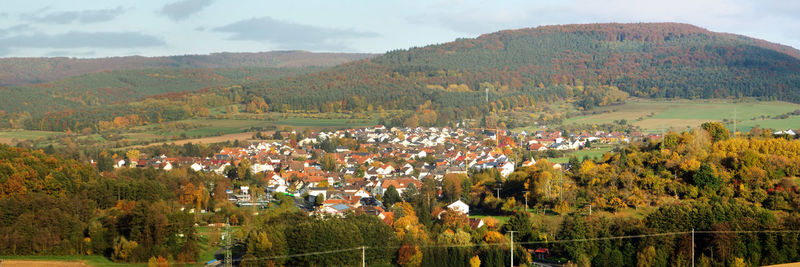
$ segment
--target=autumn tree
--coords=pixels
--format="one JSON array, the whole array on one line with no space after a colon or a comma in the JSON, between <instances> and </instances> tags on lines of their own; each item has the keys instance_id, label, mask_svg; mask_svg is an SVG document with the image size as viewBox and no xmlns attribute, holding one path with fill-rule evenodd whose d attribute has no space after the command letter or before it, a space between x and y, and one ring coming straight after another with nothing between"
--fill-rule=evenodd
<instances>
[{"instance_id":1,"label":"autumn tree","mask_svg":"<svg viewBox=\"0 0 800 267\"><path fill-rule=\"evenodd\" d=\"M708 132L711 137L713 142L724 140L726 140L730 137L730 133L728 129L722 123L716 122L707 122L700 125L704 130Z\"/></svg>"},{"instance_id":2,"label":"autumn tree","mask_svg":"<svg viewBox=\"0 0 800 267\"><path fill-rule=\"evenodd\" d=\"M455 174L446 174L444 178L442 183L443 183L442 187L443 193L447 202L452 202L459 199L462 193L462 187L463 181L467 178L463 175Z\"/></svg>"},{"instance_id":3,"label":"autumn tree","mask_svg":"<svg viewBox=\"0 0 800 267\"><path fill-rule=\"evenodd\" d=\"M336 171L337 165L336 157L329 153L326 153L321 157L319 161L321 166L323 170L331 172Z\"/></svg>"}]
</instances>

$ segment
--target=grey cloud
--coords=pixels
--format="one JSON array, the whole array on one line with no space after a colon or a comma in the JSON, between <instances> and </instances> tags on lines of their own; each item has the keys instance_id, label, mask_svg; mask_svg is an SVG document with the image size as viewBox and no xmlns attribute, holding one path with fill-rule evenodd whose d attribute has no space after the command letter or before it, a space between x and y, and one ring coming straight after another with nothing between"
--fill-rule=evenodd
<instances>
[{"instance_id":1,"label":"grey cloud","mask_svg":"<svg viewBox=\"0 0 800 267\"><path fill-rule=\"evenodd\" d=\"M534 8L522 6L512 9L476 7L463 4L460 8L437 12L428 12L412 16L406 17L406 21L416 24L425 25L437 24L445 28L458 32L469 34L482 34L489 33L501 30L534 27L540 25L568 23L581 23L573 18L567 19L562 19L563 16L555 14L570 14L571 10L563 5L550 5L538 6Z\"/></svg>"},{"instance_id":2,"label":"grey cloud","mask_svg":"<svg viewBox=\"0 0 800 267\"><path fill-rule=\"evenodd\" d=\"M109 21L124 13L125 9L121 7L110 9L87 10L79 11L73 11L55 12L49 13L43 16L33 17L29 19L35 22L51 24L67 24L75 22L84 23L95 23Z\"/></svg>"},{"instance_id":3,"label":"grey cloud","mask_svg":"<svg viewBox=\"0 0 800 267\"><path fill-rule=\"evenodd\" d=\"M378 37L377 33L319 27L310 25L306 25L276 20L269 17L261 17L244 20L220 27L214 29L214 31L232 33L231 40L267 41L276 44L282 49L336 50L346 49L346 45L341 43L348 39Z\"/></svg>"},{"instance_id":4,"label":"grey cloud","mask_svg":"<svg viewBox=\"0 0 800 267\"><path fill-rule=\"evenodd\" d=\"M61 49L84 48L122 48L163 46L166 43L161 39L157 37L134 32L67 32L69 33L51 35L40 33L25 35L18 35L5 38L0 38L0 51L8 52L9 50L17 48L52 48Z\"/></svg>"},{"instance_id":5,"label":"grey cloud","mask_svg":"<svg viewBox=\"0 0 800 267\"><path fill-rule=\"evenodd\" d=\"M2 37L8 35L27 32L33 31L32 27L26 24L19 24L6 28L0 28L0 37Z\"/></svg>"},{"instance_id":6,"label":"grey cloud","mask_svg":"<svg viewBox=\"0 0 800 267\"><path fill-rule=\"evenodd\" d=\"M165 5L161 10L160 13L167 16L171 19L176 21L185 19L192 15L197 13L214 2L214 0L184 0Z\"/></svg>"}]
</instances>

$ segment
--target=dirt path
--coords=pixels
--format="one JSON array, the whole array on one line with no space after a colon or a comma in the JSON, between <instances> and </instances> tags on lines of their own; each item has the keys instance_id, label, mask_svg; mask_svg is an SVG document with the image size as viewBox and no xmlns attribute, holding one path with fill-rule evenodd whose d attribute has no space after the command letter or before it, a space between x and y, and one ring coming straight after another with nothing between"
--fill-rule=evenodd
<instances>
[{"instance_id":1,"label":"dirt path","mask_svg":"<svg viewBox=\"0 0 800 267\"><path fill-rule=\"evenodd\" d=\"M25 260L3 260L0 264L1 267L59 267L63 266L70 267L77 267L90 266L81 261L47 261Z\"/></svg>"}]
</instances>

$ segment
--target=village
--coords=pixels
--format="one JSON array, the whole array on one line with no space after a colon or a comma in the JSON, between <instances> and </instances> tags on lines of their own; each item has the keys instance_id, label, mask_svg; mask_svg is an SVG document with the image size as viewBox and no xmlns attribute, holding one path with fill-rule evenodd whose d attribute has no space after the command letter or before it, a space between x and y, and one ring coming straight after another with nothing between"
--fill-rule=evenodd
<instances>
[{"instance_id":1,"label":"village","mask_svg":"<svg viewBox=\"0 0 800 267\"><path fill-rule=\"evenodd\" d=\"M267 207L276 193L293 196L298 207L311 213L341 216L355 211L387 217L381 201L388 190L395 190L399 195L409 188L420 189L422 178L431 178L439 183L448 174L467 175L472 172L495 168L504 178L519 168L536 164L531 152L544 152L549 150L566 151L589 149L587 144L615 144L629 142L634 138L658 137L640 133L598 132L565 135L559 131L518 132L479 129L423 128L387 128L382 125L364 128L313 132L299 140L291 139L299 136L293 130L277 133L282 140L254 141L240 147L225 147L211 157L170 157L166 155L142 156L137 160L128 162L120 158L114 168L128 167L155 168L167 171L183 166L197 172L207 172L231 177L230 172L243 164L251 174L262 178L255 183L249 183L243 179L236 179L233 188L227 189L228 200L239 206ZM468 214L469 206L459 200L447 207L461 210ZM551 163L554 169L569 169L569 163ZM243 173L232 178L244 177Z\"/></svg>"}]
</instances>

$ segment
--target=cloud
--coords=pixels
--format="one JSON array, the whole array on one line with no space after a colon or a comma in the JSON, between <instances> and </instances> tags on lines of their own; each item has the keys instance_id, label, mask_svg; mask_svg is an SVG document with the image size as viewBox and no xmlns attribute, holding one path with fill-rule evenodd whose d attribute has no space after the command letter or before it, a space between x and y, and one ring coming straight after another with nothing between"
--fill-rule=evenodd
<instances>
[{"instance_id":1,"label":"cloud","mask_svg":"<svg viewBox=\"0 0 800 267\"><path fill-rule=\"evenodd\" d=\"M194 14L198 13L206 7L212 4L215 0L181 0L183 1L174 2L170 4L163 6L160 12L161 14L165 15L171 19L177 21L185 19Z\"/></svg>"},{"instance_id":2,"label":"cloud","mask_svg":"<svg viewBox=\"0 0 800 267\"><path fill-rule=\"evenodd\" d=\"M71 11L55 12L49 13L43 16L34 16L29 18L30 21L49 24L67 24L77 22L84 24L104 22L112 20L126 11L123 7L119 7L111 9L83 10L81 11Z\"/></svg>"},{"instance_id":3,"label":"cloud","mask_svg":"<svg viewBox=\"0 0 800 267\"><path fill-rule=\"evenodd\" d=\"M69 33L51 35L40 33L25 35L18 35L4 38L0 38L0 52L8 53L11 50L17 48L50 48L63 49L86 48L123 48L165 46L165 43L162 39L154 36L133 32L67 32Z\"/></svg>"},{"instance_id":4,"label":"cloud","mask_svg":"<svg viewBox=\"0 0 800 267\"><path fill-rule=\"evenodd\" d=\"M6 28L0 28L0 37L2 37L8 35L16 34L21 33L30 32L34 30L30 25L24 24L19 24Z\"/></svg>"},{"instance_id":5,"label":"cloud","mask_svg":"<svg viewBox=\"0 0 800 267\"><path fill-rule=\"evenodd\" d=\"M681 0L659 1L624 0L610 0L598 1L594 0L548 1L531 4L518 4L485 6L472 1L445 0L426 6L427 12L407 17L407 21L419 24L433 23L457 32L474 34L485 33L498 30L556 24L619 22L680 22L694 24L706 28L724 30L763 29L764 25L755 25L754 21L761 21L767 18L779 16L792 20L800 20L800 1L766 0Z\"/></svg>"},{"instance_id":6,"label":"cloud","mask_svg":"<svg viewBox=\"0 0 800 267\"><path fill-rule=\"evenodd\" d=\"M338 50L348 47L342 43L348 39L378 37L379 34L372 32L362 32L348 29L346 30L320 27L276 20L269 17L262 17L260 18L253 18L240 21L214 29L214 31L229 33L233 34L230 39L235 40L262 41L267 41L276 44L282 49L334 50Z\"/></svg>"}]
</instances>

